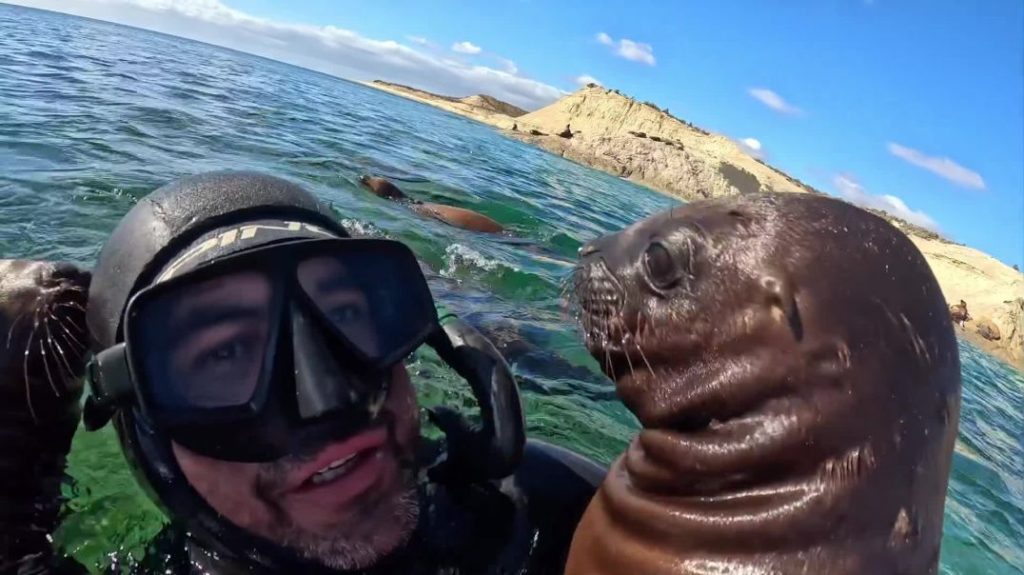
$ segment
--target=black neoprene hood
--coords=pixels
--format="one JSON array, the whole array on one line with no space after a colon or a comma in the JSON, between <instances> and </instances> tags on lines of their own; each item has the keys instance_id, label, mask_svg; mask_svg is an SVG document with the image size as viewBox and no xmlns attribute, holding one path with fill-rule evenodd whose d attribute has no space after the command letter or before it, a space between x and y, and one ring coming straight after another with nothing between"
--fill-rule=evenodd
<instances>
[{"instance_id":1,"label":"black neoprene hood","mask_svg":"<svg viewBox=\"0 0 1024 575\"><path fill-rule=\"evenodd\" d=\"M283 179L254 172L219 171L182 178L159 188L140 200L122 219L101 250L94 268L86 317L93 350L102 350L122 340L122 314L132 295L149 284L159 271L175 254L207 231L225 225L267 217L284 220L291 219L320 226L342 237L349 236L326 205L309 192L295 184Z\"/></svg>"}]
</instances>

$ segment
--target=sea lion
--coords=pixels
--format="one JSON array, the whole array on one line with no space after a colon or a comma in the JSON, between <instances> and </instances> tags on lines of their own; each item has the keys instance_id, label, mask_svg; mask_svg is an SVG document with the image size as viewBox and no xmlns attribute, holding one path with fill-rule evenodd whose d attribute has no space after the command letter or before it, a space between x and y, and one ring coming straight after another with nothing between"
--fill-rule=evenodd
<instances>
[{"instance_id":1,"label":"sea lion","mask_svg":"<svg viewBox=\"0 0 1024 575\"><path fill-rule=\"evenodd\" d=\"M60 487L67 454L78 423L86 338L84 314L90 275L72 265L20 260L0 260L0 424L0 572L35 572L49 561L51 547L47 538L55 528L61 503Z\"/></svg>"},{"instance_id":2,"label":"sea lion","mask_svg":"<svg viewBox=\"0 0 1024 575\"><path fill-rule=\"evenodd\" d=\"M407 205L416 212L439 220L452 226L473 231L492 233L500 233L504 231L503 226L489 217L467 209L440 204L423 202L410 198L396 186L385 178L373 177L362 175L359 182L376 195L383 198L393 200Z\"/></svg>"},{"instance_id":3,"label":"sea lion","mask_svg":"<svg viewBox=\"0 0 1024 575\"><path fill-rule=\"evenodd\" d=\"M572 283L587 347L616 383L616 391L644 428L611 469L575 532L566 571L568 575L636 573L645 575L720 574L925 574L937 571L945 497L960 408L961 380L958 348L939 285L923 257L908 238L883 219L846 203L818 195L763 193L694 203L662 213L584 246Z\"/></svg>"},{"instance_id":4,"label":"sea lion","mask_svg":"<svg viewBox=\"0 0 1024 575\"><path fill-rule=\"evenodd\" d=\"M951 319L962 328L966 322L972 319L968 311L967 305L965 301L961 299L959 303L949 306L949 311Z\"/></svg>"}]
</instances>

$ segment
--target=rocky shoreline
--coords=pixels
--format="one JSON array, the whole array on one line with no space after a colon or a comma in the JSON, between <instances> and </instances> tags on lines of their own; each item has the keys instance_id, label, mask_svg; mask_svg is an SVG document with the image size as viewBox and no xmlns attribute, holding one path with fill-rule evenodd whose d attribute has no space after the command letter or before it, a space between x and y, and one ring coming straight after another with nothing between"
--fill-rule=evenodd
<instances>
[{"instance_id":1,"label":"rocky shoreline","mask_svg":"<svg viewBox=\"0 0 1024 575\"><path fill-rule=\"evenodd\" d=\"M671 196L689 200L768 191L800 193L822 193L755 158L729 138L702 130L647 102L639 102L612 90L591 84L541 109L527 113L483 94L464 98L442 96L404 86L377 81L365 85L452 112L497 128L506 135L588 167L598 169ZM966 300L973 320L956 329L959 336L1019 370L1024 372L1024 275L983 252L951 241L885 213L878 213L905 232L925 256L950 305ZM978 333L982 325L996 328L983 330L987 338Z\"/></svg>"}]
</instances>

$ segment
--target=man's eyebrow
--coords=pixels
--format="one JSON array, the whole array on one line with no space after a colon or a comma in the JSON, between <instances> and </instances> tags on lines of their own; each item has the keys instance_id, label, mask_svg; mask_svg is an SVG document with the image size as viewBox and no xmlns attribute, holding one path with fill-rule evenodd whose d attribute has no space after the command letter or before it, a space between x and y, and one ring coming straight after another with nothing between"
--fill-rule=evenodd
<instances>
[{"instance_id":1,"label":"man's eyebrow","mask_svg":"<svg viewBox=\"0 0 1024 575\"><path fill-rule=\"evenodd\" d=\"M228 321L247 320L256 320L263 319L266 315L266 308L260 305L242 304L235 302L224 304L189 304L184 312L176 311L168 320L175 331L189 331Z\"/></svg>"},{"instance_id":2,"label":"man's eyebrow","mask_svg":"<svg viewBox=\"0 0 1024 575\"><path fill-rule=\"evenodd\" d=\"M334 273L324 277L318 278L314 283L314 287L317 292L328 292L336 290L356 287L354 280L347 272Z\"/></svg>"}]
</instances>

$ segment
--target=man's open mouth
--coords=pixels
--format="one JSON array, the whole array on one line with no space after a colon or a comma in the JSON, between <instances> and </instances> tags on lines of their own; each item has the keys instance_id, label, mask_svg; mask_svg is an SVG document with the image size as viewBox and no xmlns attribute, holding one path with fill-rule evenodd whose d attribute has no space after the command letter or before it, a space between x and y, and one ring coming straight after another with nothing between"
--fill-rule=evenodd
<instances>
[{"instance_id":1,"label":"man's open mouth","mask_svg":"<svg viewBox=\"0 0 1024 575\"><path fill-rule=\"evenodd\" d=\"M360 451L336 460L314 473L305 483L315 486L320 486L339 479L343 477L361 465L373 458L378 457L381 453L381 448L372 448Z\"/></svg>"},{"instance_id":2,"label":"man's open mouth","mask_svg":"<svg viewBox=\"0 0 1024 575\"><path fill-rule=\"evenodd\" d=\"M384 456L386 451L388 440L388 431L386 426L380 426L362 432L345 440L331 444L323 448L314 459L297 470L291 476L296 478L289 491L301 492L315 489L335 483L355 474L361 469Z\"/></svg>"}]
</instances>

